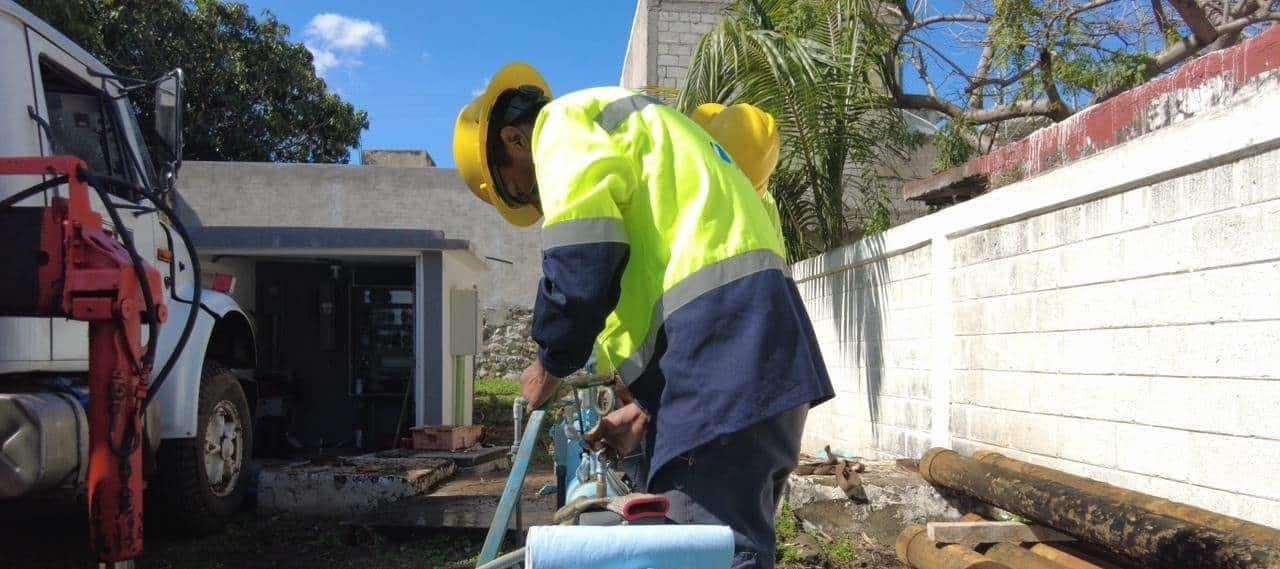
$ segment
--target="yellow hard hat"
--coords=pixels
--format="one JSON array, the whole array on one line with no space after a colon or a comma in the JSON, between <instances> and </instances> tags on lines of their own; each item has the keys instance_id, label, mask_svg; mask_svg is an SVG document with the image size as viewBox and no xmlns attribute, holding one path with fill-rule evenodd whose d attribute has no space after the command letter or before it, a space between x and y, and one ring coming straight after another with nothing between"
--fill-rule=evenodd
<instances>
[{"instance_id":1,"label":"yellow hard hat","mask_svg":"<svg viewBox=\"0 0 1280 569\"><path fill-rule=\"evenodd\" d=\"M779 157L780 139L774 118L768 113L750 104L741 103L726 107L718 103L706 103L699 106L690 114L691 118L706 130L729 154L747 176L759 194L767 192L769 178L776 167Z\"/></svg>"},{"instance_id":2,"label":"yellow hard hat","mask_svg":"<svg viewBox=\"0 0 1280 569\"><path fill-rule=\"evenodd\" d=\"M515 62L505 66L494 75L483 93L461 109L456 122L453 143L454 156L457 169L470 190L480 199L496 208L509 223L522 227L531 225L543 215L534 205L511 203L500 194L494 180L487 154L487 139L491 114L498 98L506 92L524 86L538 87L548 98L552 95L544 78L534 67L521 62Z\"/></svg>"}]
</instances>

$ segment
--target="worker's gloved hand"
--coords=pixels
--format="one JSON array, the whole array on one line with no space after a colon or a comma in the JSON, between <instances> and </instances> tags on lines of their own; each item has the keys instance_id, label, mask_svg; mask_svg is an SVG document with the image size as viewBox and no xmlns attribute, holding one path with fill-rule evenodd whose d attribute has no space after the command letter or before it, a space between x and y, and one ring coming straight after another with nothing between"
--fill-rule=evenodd
<instances>
[{"instance_id":1,"label":"worker's gloved hand","mask_svg":"<svg viewBox=\"0 0 1280 569\"><path fill-rule=\"evenodd\" d=\"M628 456L638 448L646 433L649 417L636 402L631 402L603 417L595 428L585 434L584 440L595 449L605 448L611 451L619 457Z\"/></svg>"},{"instance_id":2,"label":"worker's gloved hand","mask_svg":"<svg viewBox=\"0 0 1280 569\"><path fill-rule=\"evenodd\" d=\"M531 409L541 408L544 403L553 396L559 387L561 379L546 372L539 359L535 359L524 371L521 376L521 383L522 395L528 402Z\"/></svg>"}]
</instances>

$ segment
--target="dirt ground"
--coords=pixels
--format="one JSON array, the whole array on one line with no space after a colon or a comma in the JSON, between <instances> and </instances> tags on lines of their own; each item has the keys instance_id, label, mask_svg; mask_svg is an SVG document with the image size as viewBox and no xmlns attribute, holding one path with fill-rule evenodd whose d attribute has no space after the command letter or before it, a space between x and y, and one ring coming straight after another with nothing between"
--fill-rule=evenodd
<instances>
[{"instance_id":1,"label":"dirt ground","mask_svg":"<svg viewBox=\"0 0 1280 569\"><path fill-rule=\"evenodd\" d=\"M247 512L237 515L221 534L199 538L149 536L145 553L136 566L143 569L460 569L473 567L485 534L481 531L418 531L396 534L343 525L339 522L285 517L259 517ZM0 522L0 567L43 569L85 569L93 566L85 528L77 510L52 511L46 508L38 513L19 516L7 515ZM802 561L791 552L778 565L785 569L835 568L879 569L900 568L888 548L854 539L821 543L822 554L816 559Z\"/></svg>"},{"instance_id":2,"label":"dirt ground","mask_svg":"<svg viewBox=\"0 0 1280 569\"><path fill-rule=\"evenodd\" d=\"M392 534L343 525L339 522L285 517L259 517L247 512L237 515L222 533L198 539L148 535L145 553L136 565L140 569L410 569L461 568L473 566L484 537L483 531L439 531ZM10 511L0 519L0 567L43 569L85 569L94 566L88 543L86 526L79 511L59 504L57 511L46 508L22 516Z\"/></svg>"}]
</instances>

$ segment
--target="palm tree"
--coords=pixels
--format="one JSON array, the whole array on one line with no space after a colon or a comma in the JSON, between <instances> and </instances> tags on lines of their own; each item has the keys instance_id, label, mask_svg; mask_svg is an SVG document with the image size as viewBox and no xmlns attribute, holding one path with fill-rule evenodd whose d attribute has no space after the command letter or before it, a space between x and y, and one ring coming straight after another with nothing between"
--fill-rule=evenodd
<instances>
[{"instance_id":1,"label":"palm tree","mask_svg":"<svg viewBox=\"0 0 1280 569\"><path fill-rule=\"evenodd\" d=\"M782 156L770 186L778 204L789 255L794 261L837 247L861 236L888 228L888 210L881 177L883 164L904 159L914 140L884 87L884 57L892 48L891 29L877 0L738 0L727 9L727 17L703 38L692 56L686 83L677 95L677 106L687 112L703 102L752 103L776 116L783 142Z\"/></svg>"}]
</instances>

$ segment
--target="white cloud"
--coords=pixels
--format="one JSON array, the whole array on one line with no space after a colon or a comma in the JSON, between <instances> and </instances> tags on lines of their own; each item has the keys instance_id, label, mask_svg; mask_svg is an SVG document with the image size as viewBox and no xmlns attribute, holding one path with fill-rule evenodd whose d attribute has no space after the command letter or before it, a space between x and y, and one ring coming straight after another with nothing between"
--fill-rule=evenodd
<instances>
[{"instance_id":1,"label":"white cloud","mask_svg":"<svg viewBox=\"0 0 1280 569\"><path fill-rule=\"evenodd\" d=\"M323 13L315 16L308 25L304 33L308 38L326 48L333 49L359 51L370 45L386 46L387 42L384 30L380 24L366 20L362 20L332 13Z\"/></svg>"},{"instance_id":2,"label":"white cloud","mask_svg":"<svg viewBox=\"0 0 1280 569\"><path fill-rule=\"evenodd\" d=\"M338 57L331 51L318 47L307 45L306 47L313 57L313 64L317 75L323 77L329 69L338 64Z\"/></svg>"},{"instance_id":3,"label":"white cloud","mask_svg":"<svg viewBox=\"0 0 1280 569\"><path fill-rule=\"evenodd\" d=\"M387 47L387 41L385 32L381 24L332 13L322 13L313 17L303 33L305 39L304 44L312 54L317 75L323 76L331 69L344 66L351 67L361 64L357 56L370 46Z\"/></svg>"},{"instance_id":4,"label":"white cloud","mask_svg":"<svg viewBox=\"0 0 1280 569\"><path fill-rule=\"evenodd\" d=\"M479 86L471 91L471 97L477 97L481 95L485 92L490 81L490 77L486 77L480 82Z\"/></svg>"}]
</instances>

